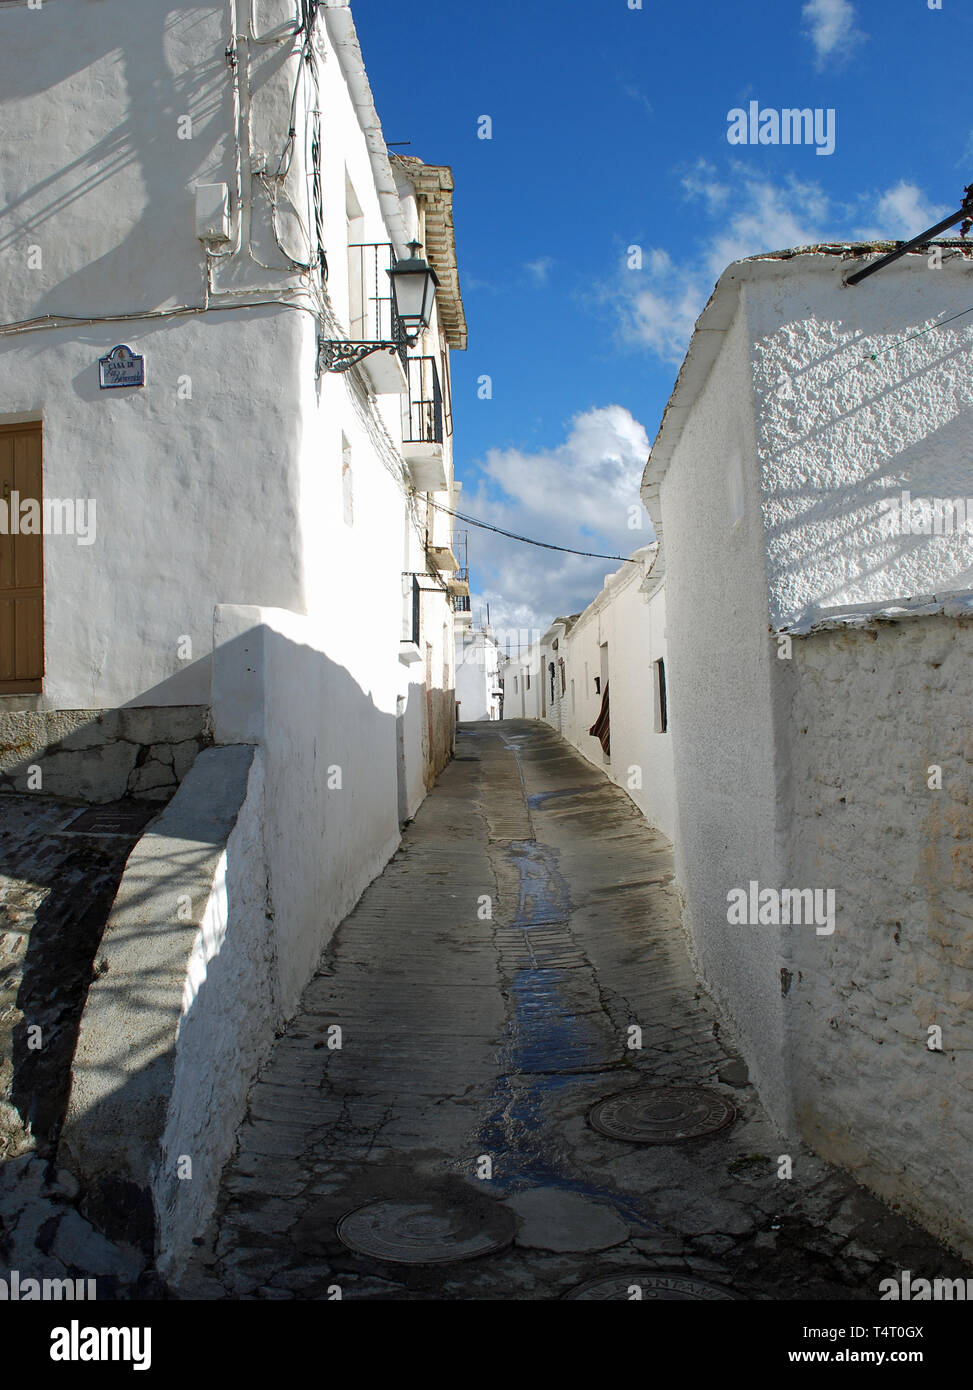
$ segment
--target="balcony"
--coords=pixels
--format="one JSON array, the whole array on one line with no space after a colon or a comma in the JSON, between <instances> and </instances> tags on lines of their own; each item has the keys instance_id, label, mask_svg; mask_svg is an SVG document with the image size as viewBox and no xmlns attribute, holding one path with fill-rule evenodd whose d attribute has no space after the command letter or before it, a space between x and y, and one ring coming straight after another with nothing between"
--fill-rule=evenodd
<instances>
[{"instance_id":1,"label":"balcony","mask_svg":"<svg viewBox=\"0 0 973 1390\"><path fill-rule=\"evenodd\" d=\"M468 599L470 595L469 578L468 570L459 569L447 578L447 588L454 597Z\"/></svg>"},{"instance_id":2,"label":"balcony","mask_svg":"<svg viewBox=\"0 0 973 1390\"><path fill-rule=\"evenodd\" d=\"M432 565L439 573L445 576L453 576L459 569L459 563L450 546L441 546L427 545L427 555Z\"/></svg>"},{"instance_id":3,"label":"balcony","mask_svg":"<svg viewBox=\"0 0 973 1390\"><path fill-rule=\"evenodd\" d=\"M403 399L403 456L409 468L413 484L419 491L434 492L445 490L448 484L444 454L444 403L437 362L433 356L414 356L407 360L409 395Z\"/></svg>"},{"instance_id":4,"label":"balcony","mask_svg":"<svg viewBox=\"0 0 973 1390\"><path fill-rule=\"evenodd\" d=\"M471 600L470 596L454 595L452 602L455 624L463 628L469 628L472 624L472 611Z\"/></svg>"},{"instance_id":5,"label":"balcony","mask_svg":"<svg viewBox=\"0 0 973 1390\"><path fill-rule=\"evenodd\" d=\"M407 352L404 330L394 308L391 280L388 273L394 262L393 246L387 243L350 245L348 249L349 281L349 340L354 343L392 342L400 345L393 351L375 352L360 363L376 394L400 394L406 391L408 383L406 374Z\"/></svg>"}]
</instances>

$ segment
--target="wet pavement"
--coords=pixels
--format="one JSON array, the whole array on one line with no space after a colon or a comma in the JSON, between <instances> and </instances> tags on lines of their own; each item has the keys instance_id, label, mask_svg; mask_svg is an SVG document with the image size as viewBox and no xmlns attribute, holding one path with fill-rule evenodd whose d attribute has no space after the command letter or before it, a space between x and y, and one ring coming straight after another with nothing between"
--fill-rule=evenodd
<instances>
[{"instance_id":1,"label":"wet pavement","mask_svg":"<svg viewBox=\"0 0 973 1390\"><path fill-rule=\"evenodd\" d=\"M289 1028L253 1087L235 1155L224 1175L219 1210L179 1291L184 1298L546 1300L568 1296L593 1281L616 1280L582 1297L797 1299L877 1299L880 1280L908 1267L930 1277L967 1273L942 1246L810 1153L780 1138L748 1083L729 1029L695 979L679 922L669 841L648 827L628 797L546 726L512 721L462 727L457 755L405 834L401 849L339 929ZM651 1144L610 1137L588 1120L595 1103L637 1086L680 1089L650 1102L648 1116L626 1101L611 1122L650 1124ZM793 1177L778 1177L783 1154L792 1157Z\"/></svg>"}]
</instances>

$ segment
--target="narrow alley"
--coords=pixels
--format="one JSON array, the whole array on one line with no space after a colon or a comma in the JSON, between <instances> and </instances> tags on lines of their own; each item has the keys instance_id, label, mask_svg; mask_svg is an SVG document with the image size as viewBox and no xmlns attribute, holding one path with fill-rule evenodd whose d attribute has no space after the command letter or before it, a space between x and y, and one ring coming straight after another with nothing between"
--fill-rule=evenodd
<instances>
[{"instance_id":1,"label":"narrow alley","mask_svg":"<svg viewBox=\"0 0 973 1390\"><path fill-rule=\"evenodd\" d=\"M509 721L462 726L457 753L404 836L402 847L337 932L292 1022L254 1086L233 1159L224 1174L218 1212L179 1291L186 1298L426 1300L675 1299L876 1299L880 1279L905 1267L957 1275L957 1261L932 1239L810 1153L791 1145L793 1178L778 1177L782 1142L763 1112L730 1037L691 968L673 894L670 844L650 829L628 797L544 724ZM597 1103L631 1089L633 1097L593 1110Z\"/></svg>"}]
</instances>

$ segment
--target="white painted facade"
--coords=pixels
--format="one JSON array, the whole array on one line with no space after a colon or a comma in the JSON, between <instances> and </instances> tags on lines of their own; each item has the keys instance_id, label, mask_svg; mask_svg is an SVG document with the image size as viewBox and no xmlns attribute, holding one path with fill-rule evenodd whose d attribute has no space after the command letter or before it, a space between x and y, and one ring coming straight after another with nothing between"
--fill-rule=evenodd
<instances>
[{"instance_id":1,"label":"white painted facade","mask_svg":"<svg viewBox=\"0 0 973 1390\"><path fill-rule=\"evenodd\" d=\"M628 793L650 823L672 838L675 818L675 796L668 700L665 695L665 595L652 576L658 547L650 546L634 553L631 561L606 579L601 593L570 625L560 624L557 652L549 646L545 667L548 674L545 695L551 694L550 664L555 663L554 700L547 717L573 745ZM608 755L590 731L599 717L606 685L609 691L611 741Z\"/></svg>"},{"instance_id":2,"label":"white painted facade","mask_svg":"<svg viewBox=\"0 0 973 1390\"><path fill-rule=\"evenodd\" d=\"M969 829L963 810L973 789L969 749L969 583L973 565L973 530L938 536L888 534L886 517L904 489L916 498L973 498L973 329L962 321L933 329L973 287L967 250L948 249L938 270L922 255L908 257L856 288L844 288L847 249L819 248L812 252L736 263L726 271L699 323L646 470L642 495L663 543L676 793L676 864L688 927L704 979L735 1022L755 1081L774 1118L969 1254L973 1230L959 1195L971 1185L968 999L971 995ZM835 929L728 922L728 893L754 882L762 888L834 890ZM942 1052L927 1047L928 1028L943 1027ZM942 766L942 791L926 783L932 765Z\"/></svg>"},{"instance_id":3,"label":"white painted facade","mask_svg":"<svg viewBox=\"0 0 973 1390\"><path fill-rule=\"evenodd\" d=\"M488 629L470 629L456 634L456 695L459 722L495 721L503 717L511 717L514 712L507 707L504 679L505 659L496 639Z\"/></svg>"},{"instance_id":4,"label":"white painted facade","mask_svg":"<svg viewBox=\"0 0 973 1390\"><path fill-rule=\"evenodd\" d=\"M438 508L455 506L449 397L449 352L467 345L453 241L450 170L388 156L347 4L319 3L310 36L301 32L299 0L98 0L54 0L37 10L0 4L0 181L6 206L0 220L0 425L41 422L45 497L94 499L97 539L82 547L70 535L44 538L45 668L41 693L0 695L0 707L42 711L211 706L218 743L260 744L260 802L244 808L234 844L260 854L275 924L271 946L251 963L265 996L262 1029L292 1012L331 932L397 847L399 833L452 753L456 718L451 518ZM387 337L370 317L371 288L360 283L358 246L379 247L376 285L387 290L386 265L418 238L442 280L433 321L409 355L434 362L441 410L414 408L409 368L385 350L343 374L319 370L319 340ZM121 342L146 358L145 387L100 390L97 361ZM219 1027L185 1017L181 1031L198 1048L179 1075L199 1079L227 1040ZM227 951L240 933L265 940L264 905L242 894L228 907ZM239 1118L237 1088L206 1143L216 1161ZM240 1000L193 991L188 1006L237 1020ZM193 1108L190 1083L178 1105Z\"/></svg>"}]
</instances>

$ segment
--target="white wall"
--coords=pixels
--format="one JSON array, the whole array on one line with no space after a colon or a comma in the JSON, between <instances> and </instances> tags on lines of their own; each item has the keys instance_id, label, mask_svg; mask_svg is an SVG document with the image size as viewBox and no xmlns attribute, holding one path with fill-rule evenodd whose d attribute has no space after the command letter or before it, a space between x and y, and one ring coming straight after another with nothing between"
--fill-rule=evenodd
<instances>
[{"instance_id":1,"label":"white wall","mask_svg":"<svg viewBox=\"0 0 973 1390\"><path fill-rule=\"evenodd\" d=\"M489 720L495 720L499 717L500 701L493 693L499 689L500 667L500 654L495 640L486 632L471 630L456 637L456 698L459 704L459 719L462 723ZM513 717L515 713L504 700L504 717Z\"/></svg>"},{"instance_id":2,"label":"white wall","mask_svg":"<svg viewBox=\"0 0 973 1390\"><path fill-rule=\"evenodd\" d=\"M657 731L655 661L667 662L665 596L661 588L649 599L642 591L642 581L655 553L649 548L636 553L639 561L610 576L597 600L583 613L560 644L560 654L565 656L567 689L564 698L564 735L592 762L628 793L650 824L672 838L675 831L675 792L671 732L674 715L670 691L668 732ZM606 660L610 690L611 754L607 759L600 743L589 731L600 714L604 681L598 694L594 678L600 678Z\"/></svg>"},{"instance_id":3,"label":"white wall","mask_svg":"<svg viewBox=\"0 0 973 1390\"><path fill-rule=\"evenodd\" d=\"M973 749L969 726L973 633L972 620L930 615L864 629L821 631L795 641L793 663L782 663L789 687L790 873L794 884L834 888L837 900L834 935L821 937L808 927L794 928L794 973L784 1005L798 1122L815 1147L964 1251L973 1255L973 1223L965 1197L973 1188L969 1006L973 995L973 824ZM929 1027L942 1028L942 1051L929 1050ZM942 788L929 787L931 767L942 769Z\"/></svg>"},{"instance_id":4,"label":"white wall","mask_svg":"<svg viewBox=\"0 0 973 1390\"><path fill-rule=\"evenodd\" d=\"M667 565L666 593L672 740L677 793L676 872L692 941L706 984L734 1019L761 1094L779 1123L789 1123L790 1088L785 1069L778 932L772 927L738 927L727 924L727 892L754 879L771 885L782 882L782 856L778 842L775 726L772 709L773 646L768 632L767 589L758 482L753 467L742 468L743 516L732 523L733 458L754 459L753 397L748 390L750 349L744 315L737 311L710 376L694 402L660 490Z\"/></svg>"},{"instance_id":5,"label":"white wall","mask_svg":"<svg viewBox=\"0 0 973 1390\"><path fill-rule=\"evenodd\" d=\"M805 256L794 262L762 263L759 279L745 287L744 297L754 365L752 379L758 417L756 455L766 536L770 616L774 625L806 623L831 608L971 587L973 583L973 527L943 537L883 536L882 499L899 499L904 488L915 498L973 498L973 328L966 319L928 333L919 331L965 304L973 289L973 263L955 255L933 270L922 255L909 257L855 288L843 288L844 266L835 256Z\"/></svg>"},{"instance_id":6,"label":"white wall","mask_svg":"<svg viewBox=\"0 0 973 1390\"><path fill-rule=\"evenodd\" d=\"M264 750L267 860L278 933L281 1008L290 1014L333 931L388 860L399 842L395 695L362 685L332 653L329 634L316 620L278 610L251 609L226 605L217 610L213 702L214 732L219 743L258 742Z\"/></svg>"},{"instance_id":7,"label":"white wall","mask_svg":"<svg viewBox=\"0 0 973 1390\"><path fill-rule=\"evenodd\" d=\"M907 487L914 497L973 494L969 464L971 331L922 332L955 301L970 273L965 263L936 271L916 257L852 291L840 288L847 266L836 256L815 255L730 268L695 342L653 457L665 469L654 521L664 522L671 695L677 794L677 872L693 943L707 984L733 1017L755 1080L776 1121L968 1250L971 1230L956 1198L968 1169L969 1128L959 1083L971 963L960 926L970 918L966 808L970 778L964 709L969 703L969 625L954 614L877 625L869 615L882 605L962 588L969 578L971 537L877 538L881 502ZM838 922L833 937L807 927L728 926L726 893L755 881L762 887L835 890ZM818 631L779 645L774 629L786 624L806 633L822 612L860 614L848 631ZM925 1055L926 1027L944 1025L944 1052ZM938 762L946 774L942 793L927 788L927 768Z\"/></svg>"}]
</instances>

